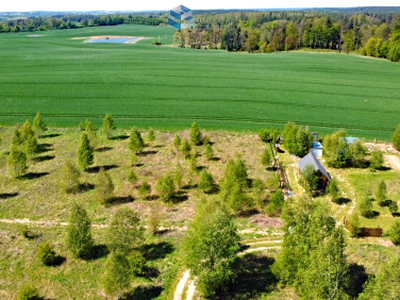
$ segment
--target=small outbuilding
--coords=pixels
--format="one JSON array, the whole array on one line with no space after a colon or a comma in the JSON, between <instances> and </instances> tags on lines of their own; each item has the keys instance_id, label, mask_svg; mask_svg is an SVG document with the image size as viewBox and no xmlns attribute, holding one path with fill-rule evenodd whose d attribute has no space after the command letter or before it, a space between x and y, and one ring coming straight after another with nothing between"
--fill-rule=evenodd
<instances>
[{"instance_id":1,"label":"small outbuilding","mask_svg":"<svg viewBox=\"0 0 400 300\"><path fill-rule=\"evenodd\" d=\"M308 154L299 161L298 164L300 171L302 173L307 165L311 165L313 166L315 171L319 174L320 180L320 184L322 189L325 189L326 187L329 183L331 179L331 177L322 164L312 152Z\"/></svg>"}]
</instances>

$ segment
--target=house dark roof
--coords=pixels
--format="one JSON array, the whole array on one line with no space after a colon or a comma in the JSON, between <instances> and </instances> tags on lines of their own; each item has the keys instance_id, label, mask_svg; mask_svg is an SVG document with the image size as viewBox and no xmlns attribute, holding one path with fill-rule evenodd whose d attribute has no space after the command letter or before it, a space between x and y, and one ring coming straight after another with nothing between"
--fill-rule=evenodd
<instances>
[{"instance_id":1,"label":"house dark roof","mask_svg":"<svg viewBox=\"0 0 400 300\"><path fill-rule=\"evenodd\" d=\"M301 171L303 171L305 167L309 164L313 165L315 171L319 171L329 180L331 180L331 177L326 170L319 160L310 152L309 154L308 154L299 161L298 164Z\"/></svg>"}]
</instances>

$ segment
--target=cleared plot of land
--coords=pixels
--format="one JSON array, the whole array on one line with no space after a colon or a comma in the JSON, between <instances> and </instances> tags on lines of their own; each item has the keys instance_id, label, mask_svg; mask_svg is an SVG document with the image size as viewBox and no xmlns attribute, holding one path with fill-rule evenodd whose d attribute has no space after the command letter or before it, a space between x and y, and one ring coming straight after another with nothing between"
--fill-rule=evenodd
<instances>
[{"instance_id":1,"label":"cleared plot of land","mask_svg":"<svg viewBox=\"0 0 400 300\"><path fill-rule=\"evenodd\" d=\"M0 34L0 124L11 124L22 121L40 111L49 121L50 125L65 126L75 126L89 116L98 124L105 113L113 113L118 126L129 127L134 125L143 128L150 126L158 128L173 129L186 127L195 119L204 127L216 129L251 130L272 126L280 127L290 119L320 132L328 132L344 127L354 135L367 138L390 139L400 113L400 87L398 83L400 65L381 60L369 59L342 54L290 53L280 53L257 55L206 50L195 50L151 45L151 40L142 41L134 45L85 43L70 38L86 36L134 36L153 37L165 44L172 43L173 28L155 27L125 25L114 27L42 32L42 38L30 38L23 34Z\"/></svg>"}]
</instances>

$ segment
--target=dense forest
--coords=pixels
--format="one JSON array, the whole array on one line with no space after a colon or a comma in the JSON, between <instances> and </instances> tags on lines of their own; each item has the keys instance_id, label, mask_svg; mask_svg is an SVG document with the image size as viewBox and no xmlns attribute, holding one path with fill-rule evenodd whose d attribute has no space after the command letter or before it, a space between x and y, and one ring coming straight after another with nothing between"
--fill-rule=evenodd
<instances>
[{"instance_id":1,"label":"dense forest","mask_svg":"<svg viewBox=\"0 0 400 300\"><path fill-rule=\"evenodd\" d=\"M356 52L363 55L386 58L392 61L400 61L400 12L388 10L363 10L358 11L344 10L310 11L303 10L299 11L240 12L220 14L211 14L195 15L197 27L175 33L175 40L181 47L223 49L230 51L271 52L301 49L305 48L318 49L327 49L348 52Z\"/></svg>"}]
</instances>

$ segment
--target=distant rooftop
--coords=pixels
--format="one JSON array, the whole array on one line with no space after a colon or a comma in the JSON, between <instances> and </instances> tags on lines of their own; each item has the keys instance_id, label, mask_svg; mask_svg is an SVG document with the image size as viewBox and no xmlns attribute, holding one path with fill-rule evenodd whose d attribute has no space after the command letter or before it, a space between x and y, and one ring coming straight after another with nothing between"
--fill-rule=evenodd
<instances>
[{"instance_id":1,"label":"distant rooftop","mask_svg":"<svg viewBox=\"0 0 400 300\"><path fill-rule=\"evenodd\" d=\"M309 154L308 154L299 161L298 163L300 170L300 171L304 172L303 171L307 165L311 164L314 168L315 171L319 171L320 172L329 180L331 180L331 177L319 160L310 152Z\"/></svg>"}]
</instances>

